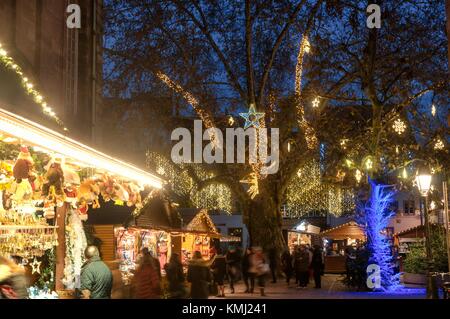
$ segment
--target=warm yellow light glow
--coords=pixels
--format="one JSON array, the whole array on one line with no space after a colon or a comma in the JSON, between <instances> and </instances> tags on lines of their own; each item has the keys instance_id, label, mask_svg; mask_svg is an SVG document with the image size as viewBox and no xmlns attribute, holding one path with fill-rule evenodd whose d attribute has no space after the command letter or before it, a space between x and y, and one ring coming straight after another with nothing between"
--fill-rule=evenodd
<instances>
[{"instance_id":1,"label":"warm yellow light glow","mask_svg":"<svg viewBox=\"0 0 450 319\"><path fill-rule=\"evenodd\" d=\"M392 126L395 132L400 135L404 133L406 129L406 125L401 119L397 119Z\"/></svg>"},{"instance_id":2,"label":"warm yellow light glow","mask_svg":"<svg viewBox=\"0 0 450 319\"><path fill-rule=\"evenodd\" d=\"M90 166L105 170L111 173L137 182L143 185L148 185L157 188L162 188L162 180L156 176L149 173L134 166L106 155L76 141L68 138L54 131L4 110L0 108L0 131L4 132L24 141L38 146L49 151L56 152L85 164L86 166Z\"/></svg>"},{"instance_id":3,"label":"warm yellow light glow","mask_svg":"<svg viewBox=\"0 0 450 319\"><path fill-rule=\"evenodd\" d=\"M443 150L445 147L444 143L441 139L437 139L436 144L435 142L434 149L437 150Z\"/></svg>"},{"instance_id":4,"label":"warm yellow light glow","mask_svg":"<svg viewBox=\"0 0 450 319\"><path fill-rule=\"evenodd\" d=\"M312 104L313 108L318 108L320 104L320 101L318 97L317 97L313 100Z\"/></svg>"},{"instance_id":5,"label":"warm yellow light glow","mask_svg":"<svg viewBox=\"0 0 450 319\"><path fill-rule=\"evenodd\" d=\"M436 106L433 104L431 108L431 113L433 117L436 116Z\"/></svg>"},{"instance_id":6,"label":"warm yellow light glow","mask_svg":"<svg viewBox=\"0 0 450 319\"><path fill-rule=\"evenodd\" d=\"M360 170L358 168L355 173L355 177L357 182L360 183L362 178L362 174Z\"/></svg>"}]
</instances>

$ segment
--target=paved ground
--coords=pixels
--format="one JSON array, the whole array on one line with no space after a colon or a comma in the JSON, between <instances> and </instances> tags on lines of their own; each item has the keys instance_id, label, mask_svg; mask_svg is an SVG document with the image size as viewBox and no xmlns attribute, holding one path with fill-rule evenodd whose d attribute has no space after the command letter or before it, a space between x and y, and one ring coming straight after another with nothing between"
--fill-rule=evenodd
<instances>
[{"instance_id":1,"label":"paved ground","mask_svg":"<svg viewBox=\"0 0 450 319\"><path fill-rule=\"evenodd\" d=\"M401 291L393 293L361 292L349 291L341 281L343 277L336 275L326 275L322 277L322 289L315 289L312 281L306 289L299 289L295 288L293 282L289 288L282 278L275 284L267 282L266 293L267 297L262 298L277 299L406 299L425 299L425 289L419 288L405 288ZM235 286L236 294L231 294L227 285L225 291L226 298L241 299L260 299L259 291L255 288L255 294L248 294L244 293L245 287L242 281ZM211 299L223 299L214 297Z\"/></svg>"}]
</instances>

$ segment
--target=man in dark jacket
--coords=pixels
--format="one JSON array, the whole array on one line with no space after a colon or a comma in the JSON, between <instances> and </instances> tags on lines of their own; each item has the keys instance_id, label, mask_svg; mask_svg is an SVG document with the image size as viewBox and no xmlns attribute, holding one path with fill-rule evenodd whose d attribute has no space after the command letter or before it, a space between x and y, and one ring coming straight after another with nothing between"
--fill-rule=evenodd
<instances>
[{"instance_id":1,"label":"man in dark jacket","mask_svg":"<svg viewBox=\"0 0 450 319\"><path fill-rule=\"evenodd\" d=\"M297 288L304 288L307 286L309 278L309 271L308 271L310 263L309 260L309 254L307 250L306 249L305 245L301 245L299 249L295 255L294 266L296 276L299 282L299 284Z\"/></svg>"},{"instance_id":2,"label":"man in dark jacket","mask_svg":"<svg viewBox=\"0 0 450 319\"><path fill-rule=\"evenodd\" d=\"M111 299L111 294L113 279L111 271L105 263L101 260L98 248L94 246L88 246L85 251L85 256L87 261L83 266L81 273L81 291L84 299Z\"/></svg>"},{"instance_id":3,"label":"man in dark jacket","mask_svg":"<svg viewBox=\"0 0 450 319\"><path fill-rule=\"evenodd\" d=\"M187 279L191 284L191 299L208 299L209 295L209 286L212 278L209 266L207 262L203 260L201 253L197 250L194 254L193 259L189 263L188 268Z\"/></svg>"},{"instance_id":4,"label":"man in dark jacket","mask_svg":"<svg viewBox=\"0 0 450 319\"><path fill-rule=\"evenodd\" d=\"M234 283L238 281L240 277L241 257L242 259L241 253L233 246L231 246L228 251L226 255L227 270L229 281L231 293L234 294L235 290L234 287Z\"/></svg>"}]
</instances>

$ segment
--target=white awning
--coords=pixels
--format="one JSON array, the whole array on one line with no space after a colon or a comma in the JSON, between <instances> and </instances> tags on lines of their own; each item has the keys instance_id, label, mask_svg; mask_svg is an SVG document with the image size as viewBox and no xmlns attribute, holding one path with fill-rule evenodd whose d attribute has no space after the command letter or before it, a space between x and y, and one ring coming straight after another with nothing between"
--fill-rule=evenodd
<instances>
[{"instance_id":1,"label":"white awning","mask_svg":"<svg viewBox=\"0 0 450 319\"><path fill-rule=\"evenodd\" d=\"M54 152L73 159L87 167L91 167L100 169L129 180L134 181L142 185L148 185L159 189L162 188L163 180L159 177L120 160L114 158L56 132L41 125L0 108L0 131L9 136L13 136L22 141L39 147L50 152Z\"/></svg>"}]
</instances>

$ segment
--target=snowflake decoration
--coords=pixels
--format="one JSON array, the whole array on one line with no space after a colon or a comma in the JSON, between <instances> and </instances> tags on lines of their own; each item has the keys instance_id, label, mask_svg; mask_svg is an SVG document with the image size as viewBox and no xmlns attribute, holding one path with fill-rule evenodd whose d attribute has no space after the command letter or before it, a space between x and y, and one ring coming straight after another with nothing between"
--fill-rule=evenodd
<instances>
[{"instance_id":1,"label":"snowflake decoration","mask_svg":"<svg viewBox=\"0 0 450 319\"><path fill-rule=\"evenodd\" d=\"M442 150L446 147L445 146L442 140L440 139L438 139L435 144L434 147L435 150Z\"/></svg>"},{"instance_id":2,"label":"snowflake decoration","mask_svg":"<svg viewBox=\"0 0 450 319\"><path fill-rule=\"evenodd\" d=\"M397 119L392 126L395 132L400 135L405 132L406 128L406 124L400 119Z\"/></svg>"}]
</instances>

